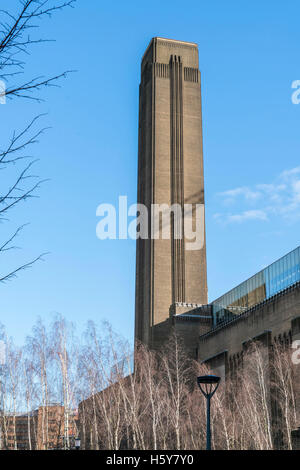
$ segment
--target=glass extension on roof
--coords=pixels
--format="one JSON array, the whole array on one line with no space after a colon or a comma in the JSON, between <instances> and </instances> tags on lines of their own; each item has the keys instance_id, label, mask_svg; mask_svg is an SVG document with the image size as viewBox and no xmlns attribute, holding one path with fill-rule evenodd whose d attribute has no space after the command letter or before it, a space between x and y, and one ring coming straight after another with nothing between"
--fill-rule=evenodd
<instances>
[{"instance_id":1,"label":"glass extension on roof","mask_svg":"<svg viewBox=\"0 0 300 470\"><path fill-rule=\"evenodd\" d=\"M235 315L239 314L251 307L269 298L300 280L300 246L294 250L270 265L246 281L242 283L219 298L212 302L214 325L231 318Z\"/></svg>"}]
</instances>

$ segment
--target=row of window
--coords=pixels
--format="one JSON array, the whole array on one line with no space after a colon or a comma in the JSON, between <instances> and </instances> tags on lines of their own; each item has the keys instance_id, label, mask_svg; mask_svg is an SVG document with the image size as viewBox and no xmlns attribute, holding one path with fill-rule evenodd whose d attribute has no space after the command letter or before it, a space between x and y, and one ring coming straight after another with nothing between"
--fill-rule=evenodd
<instances>
[{"instance_id":1,"label":"row of window","mask_svg":"<svg viewBox=\"0 0 300 470\"><path fill-rule=\"evenodd\" d=\"M212 302L213 309L214 325L233 315L238 314L262 301L267 299L297 282L300 281L300 246L294 250L270 265L249 279L219 298Z\"/></svg>"}]
</instances>

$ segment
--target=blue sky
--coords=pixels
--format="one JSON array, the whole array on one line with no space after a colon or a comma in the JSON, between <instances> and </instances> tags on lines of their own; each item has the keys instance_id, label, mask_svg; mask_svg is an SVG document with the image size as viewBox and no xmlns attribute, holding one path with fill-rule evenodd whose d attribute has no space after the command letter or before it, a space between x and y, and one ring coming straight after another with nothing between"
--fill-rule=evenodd
<instances>
[{"instance_id":1,"label":"blue sky","mask_svg":"<svg viewBox=\"0 0 300 470\"><path fill-rule=\"evenodd\" d=\"M130 204L136 199L138 98L141 57L151 38L157 36L196 42L199 46L199 57L202 80L209 298L212 300L289 251L299 245L300 209L300 105L292 105L292 81L299 79L300 5L298 1L191 1L187 3L174 0L145 2L129 1L101 2L94 0L79 0L75 9L62 12L42 22L40 32L43 37L55 38L56 42L33 47L27 65L33 75L51 75L67 70L77 70L61 83L62 87L44 90L42 103L14 99L1 107L1 147L14 128L20 129L37 114L48 113L42 120L43 125L51 127L31 152L39 159L35 171L43 178L50 178L39 191L40 196L11 213L9 224L2 225L3 234L20 224L30 222L18 240L20 249L1 258L1 271L5 272L21 261L26 261L45 251L50 252L45 260L1 287L1 321L18 342L22 342L39 315L47 321L57 312L74 321L79 332L90 318L98 323L105 318L130 340L133 336L134 316L135 246L133 240L101 241L96 238L96 207L103 202L115 204L119 195L127 195Z\"/></svg>"}]
</instances>

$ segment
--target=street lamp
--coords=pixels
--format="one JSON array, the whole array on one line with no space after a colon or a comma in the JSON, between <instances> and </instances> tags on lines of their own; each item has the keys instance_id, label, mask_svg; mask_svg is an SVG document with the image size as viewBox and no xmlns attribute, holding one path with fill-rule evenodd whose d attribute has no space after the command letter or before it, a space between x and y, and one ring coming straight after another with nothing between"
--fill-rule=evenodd
<instances>
[{"instance_id":1,"label":"street lamp","mask_svg":"<svg viewBox=\"0 0 300 470\"><path fill-rule=\"evenodd\" d=\"M210 417L210 401L212 397L216 391L220 383L221 378L217 376L213 375L206 375L197 377L197 382L200 389L202 393L205 397L207 401L207 436L206 434L207 439L206 450L211 450L211 440Z\"/></svg>"}]
</instances>

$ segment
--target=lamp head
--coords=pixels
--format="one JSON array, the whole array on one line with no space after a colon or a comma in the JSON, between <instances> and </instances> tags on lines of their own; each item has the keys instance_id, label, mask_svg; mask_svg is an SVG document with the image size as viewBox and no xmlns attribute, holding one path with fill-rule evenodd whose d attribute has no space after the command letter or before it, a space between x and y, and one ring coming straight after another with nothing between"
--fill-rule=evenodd
<instances>
[{"instance_id":1,"label":"lamp head","mask_svg":"<svg viewBox=\"0 0 300 470\"><path fill-rule=\"evenodd\" d=\"M204 375L206 376L201 376L197 377L197 382L200 389L203 394L206 398L211 398L217 389L221 380L221 378L217 376L213 375Z\"/></svg>"},{"instance_id":2,"label":"lamp head","mask_svg":"<svg viewBox=\"0 0 300 470\"><path fill-rule=\"evenodd\" d=\"M197 379L198 384L216 384L220 382L220 377L213 375L207 375L203 376L199 376Z\"/></svg>"}]
</instances>

